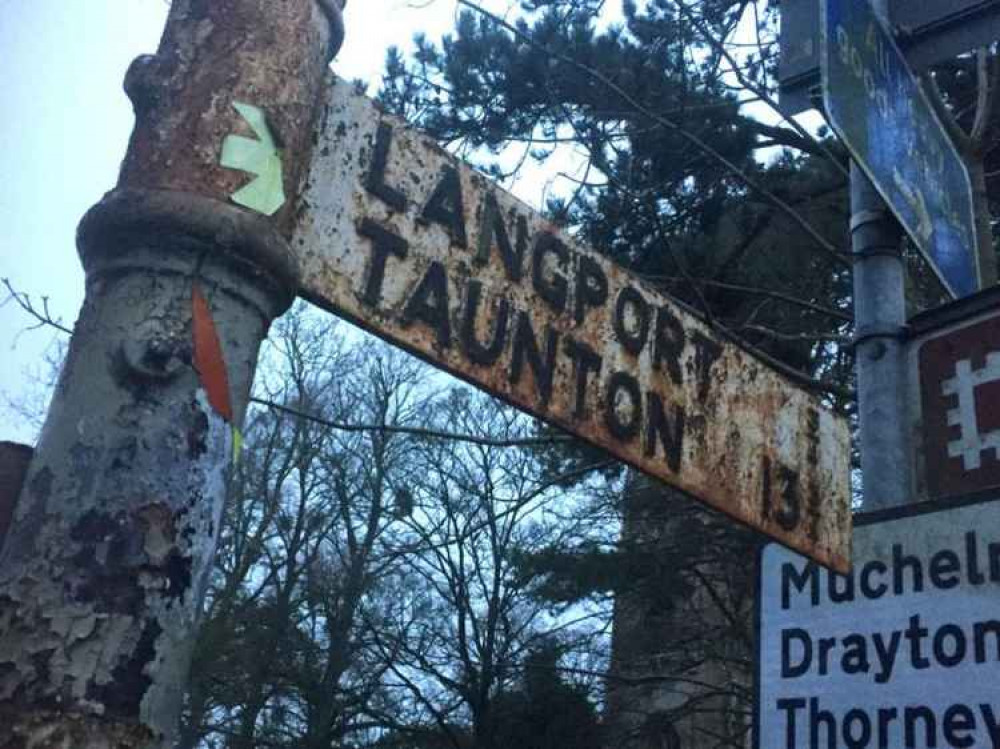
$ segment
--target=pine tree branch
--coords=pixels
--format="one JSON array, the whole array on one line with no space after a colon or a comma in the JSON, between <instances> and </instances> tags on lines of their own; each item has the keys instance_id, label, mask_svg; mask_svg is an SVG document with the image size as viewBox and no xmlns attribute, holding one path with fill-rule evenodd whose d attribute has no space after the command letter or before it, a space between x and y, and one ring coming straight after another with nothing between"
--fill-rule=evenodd
<instances>
[{"instance_id":1,"label":"pine tree branch","mask_svg":"<svg viewBox=\"0 0 1000 749\"><path fill-rule=\"evenodd\" d=\"M970 137L958 123L954 115L945 103L943 93L931 73L926 73L921 76L920 80L932 108L938 116L948 134L960 152L964 154L969 153L972 147L972 141Z\"/></svg>"},{"instance_id":2,"label":"pine tree branch","mask_svg":"<svg viewBox=\"0 0 1000 749\"><path fill-rule=\"evenodd\" d=\"M770 137L774 142L796 148L814 155L826 157L844 177L849 177L849 169L832 152L825 144L815 138L802 126L792 118L786 117L768 92L745 75L736 61L726 48L724 43L715 37L703 23L699 22L688 6L681 0L676 0L676 4L688 21L696 28L707 43L728 62L731 70L743 87L753 93L761 101L788 123L792 130L751 120L753 128Z\"/></svg>"},{"instance_id":3,"label":"pine tree branch","mask_svg":"<svg viewBox=\"0 0 1000 749\"><path fill-rule=\"evenodd\" d=\"M612 91L637 112L675 133L723 166L745 185L789 216L816 244L821 250L842 267L849 268L850 262L847 255L836 248L817 231L802 215L786 202L704 140L671 120L651 110L599 71L567 55L553 51L510 23L470 0L457 0L458 4L466 7L486 17L532 47L575 68Z\"/></svg>"},{"instance_id":4,"label":"pine tree branch","mask_svg":"<svg viewBox=\"0 0 1000 749\"><path fill-rule=\"evenodd\" d=\"M977 100L975 117L970 133L970 139L974 149L979 150L983 146L989 128L993 121L993 111L996 105L997 97L997 88L1000 84L1000 56L990 53L987 48L981 48L976 52L977 68Z\"/></svg>"}]
</instances>

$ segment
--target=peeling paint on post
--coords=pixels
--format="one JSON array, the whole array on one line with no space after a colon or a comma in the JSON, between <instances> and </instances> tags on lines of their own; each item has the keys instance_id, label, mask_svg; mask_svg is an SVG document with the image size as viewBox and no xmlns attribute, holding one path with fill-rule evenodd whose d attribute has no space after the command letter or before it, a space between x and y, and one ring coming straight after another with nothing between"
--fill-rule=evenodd
<instances>
[{"instance_id":1,"label":"peeling paint on post","mask_svg":"<svg viewBox=\"0 0 1000 749\"><path fill-rule=\"evenodd\" d=\"M728 340L691 311L593 251L580 246L538 214L398 120L385 115L344 81L331 86L293 245L303 269L303 294L321 305L531 413L608 450L617 457L841 572L848 566L850 531L848 429L818 400Z\"/></svg>"},{"instance_id":2,"label":"peeling paint on post","mask_svg":"<svg viewBox=\"0 0 1000 749\"><path fill-rule=\"evenodd\" d=\"M272 319L289 306L297 287L297 266L287 246L295 203L310 154L312 130L329 59L342 37L338 6L327 0L174 0L158 54L135 62L125 83L138 119L118 184L82 221L77 242L87 276L86 297L57 390L15 512L0 563L0 749L166 749L172 745L201 605L214 553L234 439L245 410L258 350ZM254 136L231 102L249 101L262 112L282 151L282 188L288 199L270 218L234 205L229 197L255 177L219 164L223 140L230 135ZM218 331L211 388L228 387L228 399L206 392L206 378L195 365L192 298L197 283L208 327Z\"/></svg>"},{"instance_id":3,"label":"peeling paint on post","mask_svg":"<svg viewBox=\"0 0 1000 749\"><path fill-rule=\"evenodd\" d=\"M15 505L25 478L33 451L30 446L9 442L0 442L0 548L1 550L13 515Z\"/></svg>"}]
</instances>

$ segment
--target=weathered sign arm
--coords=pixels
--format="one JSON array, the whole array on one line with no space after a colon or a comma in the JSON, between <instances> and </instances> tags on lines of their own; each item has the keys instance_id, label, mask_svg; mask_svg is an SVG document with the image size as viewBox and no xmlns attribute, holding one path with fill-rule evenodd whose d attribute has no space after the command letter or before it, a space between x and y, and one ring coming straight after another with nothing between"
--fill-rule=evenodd
<instances>
[{"instance_id":1,"label":"weathered sign arm","mask_svg":"<svg viewBox=\"0 0 1000 749\"><path fill-rule=\"evenodd\" d=\"M309 159L313 122L330 52L338 42L339 7L328 0L205 2L174 0L157 56L137 59L125 82L138 118L117 188L92 209L79 228L79 248L87 276L86 298L0 562L0 747L168 748L178 719L198 614L215 550L227 473L239 450L239 433L260 343L272 319L289 305L297 288L297 267L287 241L299 187ZM220 163L226 139L238 140L228 167ZM243 208L229 202L235 193L244 193Z\"/></svg>"},{"instance_id":2,"label":"weathered sign arm","mask_svg":"<svg viewBox=\"0 0 1000 749\"><path fill-rule=\"evenodd\" d=\"M577 245L571 237L398 119L385 115L344 81L332 83L293 246L302 260L304 296L544 420L592 442L642 470L840 570L847 566L850 522L847 427L818 401L721 335L698 316L596 252Z\"/></svg>"}]
</instances>

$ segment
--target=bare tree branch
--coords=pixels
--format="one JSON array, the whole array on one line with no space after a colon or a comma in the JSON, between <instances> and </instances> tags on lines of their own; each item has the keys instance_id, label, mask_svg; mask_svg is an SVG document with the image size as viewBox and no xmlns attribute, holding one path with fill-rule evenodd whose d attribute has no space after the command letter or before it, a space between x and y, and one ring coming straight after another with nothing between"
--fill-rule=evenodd
<instances>
[{"instance_id":1,"label":"bare tree branch","mask_svg":"<svg viewBox=\"0 0 1000 749\"><path fill-rule=\"evenodd\" d=\"M299 418L308 420L334 430L350 432L376 432L405 434L423 438L447 440L500 448L548 445L571 442L573 438L566 436L558 436L531 438L503 439L494 439L473 435L452 433L425 428L372 424L352 424L330 420L263 398L251 397L252 402Z\"/></svg>"},{"instance_id":2,"label":"bare tree branch","mask_svg":"<svg viewBox=\"0 0 1000 749\"><path fill-rule=\"evenodd\" d=\"M72 335L72 329L62 324L61 319L53 317L49 308L49 296L41 296L42 307L38 310L29 294L17 291L13 286L8 277L0 280L9 293L6 301L13 301L24 311L36 320L37 324L33 326L28 330L49 326L67 334Z\"/></svg>"}]
</instances>

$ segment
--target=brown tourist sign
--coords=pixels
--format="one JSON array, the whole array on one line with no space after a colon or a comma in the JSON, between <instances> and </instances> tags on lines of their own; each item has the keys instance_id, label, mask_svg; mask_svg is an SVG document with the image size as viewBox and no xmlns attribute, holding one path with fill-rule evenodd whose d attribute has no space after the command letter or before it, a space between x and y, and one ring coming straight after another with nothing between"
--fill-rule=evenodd
<instances>
[{"instance_id":1,"label":"brown tourist sign","mask_svg":"<svg viewBox=\"0 0 1000 749\"><path fill-rule=\"evenodd\" d=\"M907 354L910 366L910 413L914 433L920 435L920 444L913 457L919 499L952 499L983 493L996 496L1000 487L1000 287L993 287L976 294L919 314L910 321Z\"/></svg>"},{"instance_id":2,"label":"brown tourist sign","mask_svg":"<svg viewBox=\"0 0 1000 749\"><path fill-rule=\"evenodd\" d=\"M349 83L337 80L331 87L293 242L303 269L302 296L533 415L607 450L618 458L824 564L845 572L850 556L849 436L846 424L823 407L817 397L794 384L712 328L691 310L589 249L400 120L384 114Z\"/></svg>"}]
</instances>

